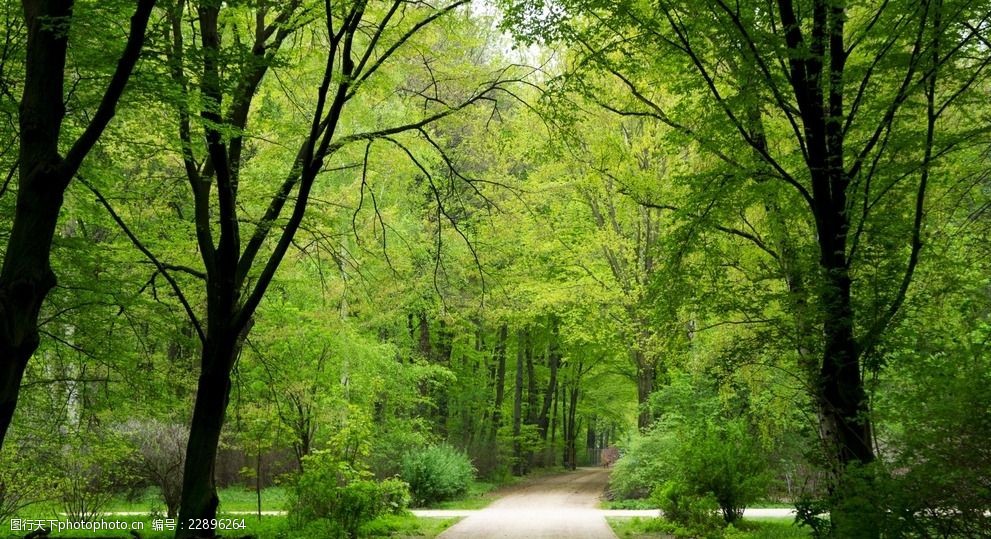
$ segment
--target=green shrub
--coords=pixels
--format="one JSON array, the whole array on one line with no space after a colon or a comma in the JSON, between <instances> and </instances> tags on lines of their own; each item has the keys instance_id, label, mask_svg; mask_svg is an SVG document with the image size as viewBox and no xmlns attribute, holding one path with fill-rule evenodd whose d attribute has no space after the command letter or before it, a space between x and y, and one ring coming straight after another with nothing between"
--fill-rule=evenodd
<instances>
[{"instance_id":1,"label":"green shrub","mask_svg":"<svg viewBox=\"0 0 991 539\"><path fill-rule=\"evenodd\" d=\"M408 485L397 479L374 481L369 473L355 470L349 465L334 459L330 453L317 453L304 459L304 470L297 478L290 491L289 517L291 525L300 531L300 536L327 537L356 537L361 526L384 514L403 511L409 503Z\"/></svg>"},{"instance_id":2,"label":"green shrub","mask_svg":"<svg viewBox=\"0 0 991 539\"><path fill-rule=\"evenodd\" d=\"M704 498L710 495L718 504L713 510L720 510L726 523L736 522L742 515L745 507L757 500L766 492L768 483L768 466L764 451L754 439L742 418L721 420L720 424L703 420L698 424L672 420L658 422L648 434L635 440L627 452L617 463L611 481L611 496L618 499L637 498L649 493L655 503L662 503L665 493L685 497Z\"/></svg>"},{"instance_id":3,"label":"green shrub","mask_svg":"<svg viewBox=\"0 0 991 539\"><path fill-rule=\"evenodd\" d=\"M474 478L475 470L467 456L462 452L448 445L435 445L407 453L402 460L401 476L409 485L414 502L419 506L452 499L465 493L470 483Z\"/></svg>"},{"instance_id":4,"label":"green shrub","mask_svg":"<svg viewBox=\"0 0 991 539\"><path fill-rule=\"evenodd\" d=\"M733 523L742 517L744 509L759 498L765 492L768 483L767 462L759 446L741 419L725 421L722 425L707 423L693 430L679 449L677 456L684 482L695 495L712 494L726 523Z\"/></svg>"},{"instance_id":5,"label":"green shrub","mask_svg":"<svg viewBox=\"0 0 991 539\"><path fill-rule=\"evenodd\" d=\"M665 518L684 527L692 535L709 535L721 529L724 524L718 515L719 504L714 496L710 493L701 493L693 486L677 481L669 481L660 488L656 490L654 498L661 509Z\"/></svg>"},{"instance_id":6,"label":"green shrub","mask_svg":"<svg viewBox=\"0 0 991 539\"><path fill-rule=\"evenodd\" d=\"M987 500L991 498L989 489L970 493L965 490L969 478L959 478L965 487L950 485L949 481L958 477L951 465L936 470L925 464L917 468L899 469L893 474L881 461L867 465L848 465L844 474L835 484L833 491L821 499L805 499L796 503L796 522L801 526L809 528L814 538L839 537L854 539L862 537L876 537L879 533L885 537L989 537L987 532L991 527L991 515L986 514ZM947 496L958 488L961 494L953 499Z\"/></svg>"},{"instance_id":7,"label":"green shrub","mask_svg":"<svg viewBox=\"0 0 991 539\"><path fill-rule=\"evenodd\" d=\"M822 500L807 499L803 499L796 502L796 514L795 521L800 527L809 527L812 537L817 539L826 538L832 534L832 526L828 516L828 507L826 502Z\"/></svg>"},{"instance_id":8,"label":"green shrub","mask_svg":"<svg viewBox=\"0 0 991 539\"><path fill-rule=\"evenodd\" d=\"M23 454L16 451L11 443L4 452L0 452L0 523L4 522L19 511L37 501L38 493L44 492L43 481L42 477Z\"/></svg>"},{"instance_id":9,"label":"green shrub","mask_svg":"<svg viewBox=\"0 0 991 539\"><path fill-rule=\"evenodd\" d=\"M711 380L673 371L669 383L660 387L652 397L652 404L660 417L646 434L636 437L626 446L624 454L616 463L611 479L610 494L615 499L641 498L651 496L658 501L657 488L672 482L681 486L681 494L700 497L710 494L715 498L726 522L730 523L739 519L745 507L766 494L769 483L768 453L757 439L758 433L747 420L748 405L743 401L720 393L720 388Z\"/></svg>"},{"instance_id":10,"label":"green shrub","mask_svg":"<svg viewBox=\"0 0 991 539\"><path fill-rule=\"evenodd\" d=\"M54 497L63 513L72 521L92 521L104 513L114 496L126 492L135 480L127 464L133 458L133 451L121 434L105 429L97 429L93 431L72 433L65 437L64 443L45 456L52 473L57 477L54 490Z\"/></svg>"},{"instance_id":11,"label":"green shrub","mask_svg":"<svg viewBox=\"0 0 991 539\"><path fill-rule=\"evenodd\" d=\"M987 513L991 497L991 398L991 326L984 314L967 319L962 327L942 318L927 324L906 325L903 344L885 356L891 368L886 370L876 408L878 436L887 448L879 457L869 488L870 493L882 494L876 514L882 517L882 532L890 536L949 537L989 537L991 528L991 514ZM961 305L962 312L987 312L980 306L987 298L986 284L980 288L983 301L977 305Z\"/></svg>"},{"instance_id":12,"label":"green shrub","mask_svg":"<svg viewBox=\"0 0 991 539\"><path fill-rule=\"evenodd\" d=\"M675 472L676 462L668 456L673 454L679 444L676 433L665 425L656 425L647 435L635 437L625 452L615 463L610 478L609 497L616 500L648 498L656 486L671 478Z\"/></svg>"}]
</instances>

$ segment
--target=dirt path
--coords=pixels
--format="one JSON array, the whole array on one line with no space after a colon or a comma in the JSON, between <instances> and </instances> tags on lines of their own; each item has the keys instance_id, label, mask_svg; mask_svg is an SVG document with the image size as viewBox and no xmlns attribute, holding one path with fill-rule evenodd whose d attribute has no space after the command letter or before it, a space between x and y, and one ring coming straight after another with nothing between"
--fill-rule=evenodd
<instances>
[{"instance_id":1,"label":"dirt path","mask_svg":"<svg viewBox=\"0 0 991 539\"><path fill-rule=\"evenodd\" d=\"M440 535L439 539L464 539L473 538L616 539L615 535L596 506L608 482L609 469L586 468L573 472L537 479L512 489L503 497L497 500L484 509L469 516Z\"/></svg>"}]
</instances>

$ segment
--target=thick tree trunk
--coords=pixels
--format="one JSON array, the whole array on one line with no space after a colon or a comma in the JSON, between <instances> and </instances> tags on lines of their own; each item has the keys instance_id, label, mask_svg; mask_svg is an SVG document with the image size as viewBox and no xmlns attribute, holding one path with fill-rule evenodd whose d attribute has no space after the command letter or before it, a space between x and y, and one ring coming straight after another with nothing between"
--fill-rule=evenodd
<instances>
[{"instance_id":1,"label":"thick tree trunk","mask_svg":"<svg viewBox=\"0 0 991 539\"><path fill-rule=\"evenodd\" d=\"M178 520L184 527L177 528L176 539L195 537L214 536L213 526L200 530L189 529L189 523L198 519L210 520L215 518L219 501L215 481L215 465L231 387L230 373L238 351L238 338L229 336L215 337L209 334L203 350L201 373L199 379L184 467L182 498Z\"/></svg>"},{"instance_id":2,"label":"thick tree trunk","mask_svg":"<svg viewBox=\"0 0 991 539\"><path fill-rule=\"evenodd\" d=\"M650 409L649 403L649 399L655 388L656 374L656 368L652 363L648 362L642 350L639 349L632 352L634 355L634 362L637 369L636 376L638 407L638 429L643 431L650 427L653 420L653 415Z\"/></svg>"},{"instance_id":3,"label":"thick tree trunk","mask_svg":"<svg viewBox=\"0 0 991 539\"><path fill-rule=\"evenodd\" d=\"M0 448L5 437L15 410L21 381L29 359L40 342L37 326L41 304L57 282L50 266L50 252L64 191L71 177L71 171L67 171L58 152L58 141L65 110L63 104L64 70L67 47L68 29L49 24L49 20L70 20L73 2L24 2L24 12L28 30L24 92L20 103L19 178L15 212L0 274Z\"/></svg>"},{"instance_id":4,"label":"thick tree trunk","mask_svg":"<svg viewBox=\"0 0 991 539\"><path fill-rule=\"evenodd\" d=\"M817 401L820 424L820 434L829 456L833 459L831 466L834 478L831 488L833 493L830 514L835 537L875 538L881 536L872 507L850 500L848 492L861 492L871 486L850 484L858 480L850 475L851 466L869 464L875 459L871 437L871 428L867 403L853 331L853 311L850 294L851 281L846 267L833 257L823 254L823 260L825 285L822 300L824 319L823 323L824 349L821 368L817 382Z\"/></svg>"},{"instance_id":5,"label":"thick tree trunk","mask_svg":"<svg viewBox=\"0 0 991 539\"><path fill-rule=\"evenodd\" d=\"M2 339L6 342L0 343L0 355L3 359L0 363L0 403L0 448L7 433L15 411L18 397L20 384L28 361L39 343L36 331L34 338L29 340L18 343L12 339Z\"/></svg>"},{"instance_id":6,"label":"thick tree trunk","mask_svg":"<svg viewBox=\"0 0 991 539\"><path fill-rule=\"evenodd\" d=\"M71 0L55 1L26 0L22 2L27 33L24 82L19 114L18 192L12 224L0 273L0 449L8 431L16 406L21 381L29 359L39 344L38 319L42 303L57 281L50 265L50 253L65 190L83 160L114 116L115 108L139 56L154 0L142 0L130 20L130 35L108 86L81 136L72 144L64 158L58 151L64 112L64 73L73 5Z\"/></svg>"},{"instance_id":7,"label":"thick tree trunk","mask_svg":"<svg viewBox=\"0 0 991 539\"><path fill-rule=\"evenodd\" d=\"M820 377L819 398L822 437L831 445L841 467L854 462L871 463L874 459L866 397L853 337L852 312L850 301L850 280L844 270L839 270L827 279L827 293L825 304L826 317L824 323L825 348Z\"/></svg>"},{"instance_id":8,"label":"thick tree trunk","mask_svg":"<svg viewBox=\"0 0 991 539\"><path fill-rule=\"evenodd\" d=\"M55 276L50 267L49 254L62 198L64 183L62 179L36 173L28 175L27 181L23 181L18 192L17 208L0 279L0 448L7 433L15 411L20 385L29 360L39 345L38 318L43 301L56 282ZM55 181L63 187L57 187Z\"/></svg>"}]
</instances>

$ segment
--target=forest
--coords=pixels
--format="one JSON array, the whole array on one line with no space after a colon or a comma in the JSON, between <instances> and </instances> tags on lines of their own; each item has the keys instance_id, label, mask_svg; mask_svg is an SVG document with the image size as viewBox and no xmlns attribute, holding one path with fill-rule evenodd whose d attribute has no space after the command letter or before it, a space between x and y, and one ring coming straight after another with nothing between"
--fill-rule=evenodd
<instances>
[{"instance_id":1,"label":"forest","mask_svg":"<svg viewBox=\"0 0 991 539\"><path fill-rule=\"evenodd\" d=\"M750 537L917 538L991 537L991 0L0 0L0 519L0 537L129 537L128 531L63 531L51 522L158 522L134 538L252 537L259 539L437 535L448 523L412 516L408 508L479 509L503 486L592 466L610 470L602 508L662 511L630 536L633 520L608 521L621 537ZM744 513L754 507L788 508L789 517L768 525Z\"/></svg>"}]
</instances>

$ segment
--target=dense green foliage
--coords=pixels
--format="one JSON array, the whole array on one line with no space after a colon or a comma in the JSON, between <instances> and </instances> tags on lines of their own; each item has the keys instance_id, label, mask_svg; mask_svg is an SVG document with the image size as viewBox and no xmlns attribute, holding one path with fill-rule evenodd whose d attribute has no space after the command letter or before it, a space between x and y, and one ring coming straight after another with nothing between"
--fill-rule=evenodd
<instances>
[{"instance_id":1,"label":"dense green foliage","mask_svg":"<svg viewBox=\"0 0 991 539\"><path fill-rule=\"evenodd\" d=\"M357 471L347 464L336 460L332 455L325 453L316 453L304 458L305 470L296 478L291 490L289 505L289 516L291 524L303 536L356 538L360 528L381 515L404 512L409 502L409 488L407 484L396 479L374 480L370 475Z\"/></svg>"},{"instance_id":2,"label":"dense green foliage","mask_svg":"<svg viewBox=\"0 0 991 539\"><path fill-rule=\"evenodd\" d=\"M805 531L797 528L789 523L778 520L762 521L758 520L741 522L724 528L702 530L692 529L664 519L611 519L613 528L619 537L624 538L628 537L643 538L664 537L689 538L704 537L708 539L787 539L806 538L810 535Z\"/></svg>"},{"instance_id":3,"label":"dense green foliage","mask_svg":"<svg viewBox=\"0 0 991 539\"><path fill-rule=\"evenodd\" d=\"M741 413L742 403L736 398L717 395L711 385L674 372L669 384L654 394L655 406L661 410L651 430L635 438L617 464L611 480L612 496L619 498L651 497L669 519L691 526L702 527L711 520L711 509L718 506L726 523L733 523L741 517L745 508L767 495L771 460L769 452L762 442L760 431L749 423L749 417Z\"/></svg>"},{"instance_id":4,"label":"dense green foliage","mask_svg":"<svg viewBox=\"0 0 991 539\"><path fill-rule=\"evenodd\" d=\"M543 467L615 464L609 493L618 501L664 507L670 533L734 537L743 508L764 502L797 504L808 531L832 537L981 537L991 525L991 124L989 118L991 2L985 0L761 1L501 0L490 6L467 2L257 0L0 2L0 397L0 519L53 511L94 519L119 500L152 490L164 515L207 518L231 505L217 489L236 485L260 509L267 486L286 485L294 534L352 537L396 510L464 496L475 474L493 483Z\"/></svg>"},{"instance_id":5,"label":"dense green foliage","mask_svg":"<svg viewBox=\"0 0 991 539\"><path fill-rule=\"evenodd\" d=\"M466 493L471 482L474 478L475 471L466 454L446 444L440 444L409 452L402 459L400 477L408 484L415 504L422 506L453 499Z\"/></svg>"}]
</instances>

